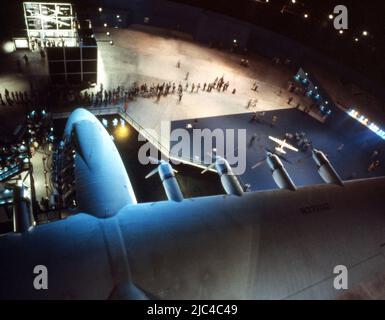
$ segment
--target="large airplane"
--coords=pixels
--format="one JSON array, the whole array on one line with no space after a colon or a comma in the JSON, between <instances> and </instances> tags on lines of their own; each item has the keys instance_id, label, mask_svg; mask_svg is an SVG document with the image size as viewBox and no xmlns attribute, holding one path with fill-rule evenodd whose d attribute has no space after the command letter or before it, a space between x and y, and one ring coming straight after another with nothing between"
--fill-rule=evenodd
<instances>
[{"instance_id":1,"label":"large airplane","mask_svg":"<svg viewBox=\"0 0 385 320\"><path fill-rule=\"evenodd\" d=\"M342 182L324 154L316 149L312 153L324 184L304 187L286 188L283 182L280 189L257 192L246 192L239 195L221 195L138 204L128 176L115 145L101 123L90 112L78 108L71 115L65 128L65 142L75 147L75 167L77 202L79 213L59 221L35 226L28 217L28 201L21 192L16 192L14 211L15 231L0 237L0 299L7 299L225 299L334 299L344 292L334 287L336 266L346 266L348 273L348 287L352 288L373 278L377 272L384 271L385 216L384 212L385 178ZM37 290L34 285L36 266L44 266L48 272L46 288ZM284 172L276 157L269 155L275 173Z\"/></svg>"}]
</instances>

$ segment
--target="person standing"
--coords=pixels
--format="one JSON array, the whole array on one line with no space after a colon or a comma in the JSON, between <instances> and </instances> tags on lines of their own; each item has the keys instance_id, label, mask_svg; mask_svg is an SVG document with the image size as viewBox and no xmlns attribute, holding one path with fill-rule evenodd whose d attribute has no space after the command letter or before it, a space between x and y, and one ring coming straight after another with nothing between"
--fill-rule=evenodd
<instances>
[{"instance_id":1,"label":"person standing","mask_svg":"<svg viewBox=\"0 0 385 320\"><path fill-rule=\"evenodd\" d=\"M278 120L278 117L274 115L272 118L272 120L271 127L275 126Z\"/></svg>"},{"instance_id":2,"label":"person standing","mask_svg":"<svg viewBox=\"0 0 385 320\"><path fill-rule=\"evenodd\" d=\"M380 164L379 160L375 160L377 161L374 161L370 164L368 168L368 172L372 172L374 171L378 168Z\"/></svg>"},{"instance_id":3,"label":"person standing","mask_svg":"<svg viewBox=\"0 0 385 320\"><path fill-rule=\"evenodd\" d=\"M343 150L344 146L343 142L337 149L338 152L341 152Z\"/></svg>"},{"instance_id":4,"label":"person standing","mask_svg":"<svg viewBox=\"0 0 385 320\"><path fill-rule=\"evenodd\" d=\"M25 53L23 57L25 64L26 65L28 65L29 64L29 60L27 55Z\"/></svg>"},{"instance_id":5,"label":"person standing","mask_svg":"<svg viewBox=\"0 0 385 320\"><path fill-rule=\"evenodd\" d=\"M372 159L376 158L379 154L379 151L378 150L374 150L372 154L371 159Z\"/></svg>"},{"instance_id":6,"label":"person standing","mask_svg":"<svg viewBox=\"0 0 385 320\"><path fill-rule=\"evenodd\" d=\"M254 133L251 138L249 143L249 147L250 147L255 143L255 139L256 140L258 135L255 133Z\"/></svg>"},{"instance_id":7,"label":"person standing","mask_svg":"<svg viewBox=\"0 0 385 320\"><path fill-rule=\"evenodd\" d=\"M187 72L185 77L185 81L187 81L189 77L189 72Z\"/></svg>"}]
</instances>

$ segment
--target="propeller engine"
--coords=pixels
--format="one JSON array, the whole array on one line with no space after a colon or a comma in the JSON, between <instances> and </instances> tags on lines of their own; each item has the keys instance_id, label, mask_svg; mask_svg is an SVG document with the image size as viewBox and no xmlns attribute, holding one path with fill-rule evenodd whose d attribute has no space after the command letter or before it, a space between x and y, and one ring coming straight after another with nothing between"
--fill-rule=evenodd
<instances>
[{"instance_id":1,"label":"propeller engine","mask_svg":"<svg viewBox=\"0 0 385 320\"><path fill-rule=\"evenodd\" d=\"M316 163L318 168L318 172L322 179L327 183L336 184L342 186L343 186L343 182L334 168L326 156L322 151L315 149L312 150L312 155L313 159Z\"/></svg>"},{"instance_id":2,"label":"propeller engine","mask_svg":"<svg viewBox=\"0 0 385 320\"><path fill-rule=\"evenodd\" d=\"M210 156L214 162L207 167L206 169L201 172L203 174L209 170L215 168L215 170L218 174L221 180L221 183L225 191L229 195L243 196L243 189L237 177L234 173L231 167L226 159L215 154Z\"/></svg>"},{"instance_id":3,"label":"propeller engine","mask_svg":"<svg viewBox=\"0 0 385 320\"><path fill-rule=\"evenodd\" d=\"M179 202L183 200L183 196L178 183L175 177L175 173L178 173L178 171L172 168L172 167L168 161L160 160L150 157L149 158L152 163L159 165L144 177L147 179L154 175L154 174L158 173L161 180L168 199L174 201Z\"/></svg>"},{"instance_id":4,"label":"propeller engine","mask_svg":"<svg viewBox=\"0 0 385 320\"><path fill-rule=\"evenodd\" d=\"M281 159L288 163L292 163L281 155L276 154L270 150L266 148L266 157L262 160L255 164L251 169L254 169L266 162L270 168L274 181L280 189L286 189L294 191L297 189L294 183L287 172L281 160Z\"/></svg>"},{"instance_id":5,"label":"propeller engine","mask_svg":"<svg viewBox=\"0 0 385 320\"><path fill-rule=\"evenodd\" d=\"M296 187L294 183L287 172L280 159L277 155L269 152L267 152L267 156L266 160L271 170L273 178L278 187L282 189L286 189L294 191L296 190Z\"/></svg>"}]
</instances>

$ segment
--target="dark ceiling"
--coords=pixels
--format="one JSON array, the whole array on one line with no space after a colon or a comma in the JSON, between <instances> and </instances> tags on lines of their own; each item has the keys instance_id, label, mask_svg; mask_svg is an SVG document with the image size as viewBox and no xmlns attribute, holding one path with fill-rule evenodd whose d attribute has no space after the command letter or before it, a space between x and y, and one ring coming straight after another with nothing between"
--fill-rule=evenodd
<instances>
[{"instance_id":1,"label":"dark ceiling","mask_svg":"<svg viewBox=\"0 0 385 320\"><path fill-rule=\"evenodd\" d=\"M318 51L333 57L341 63L349 65L372 78L385 82L385 64L384 60L385 54L385 1L367 0L344 0L340 1L330 0L296 0L294 5L291 0L269 0L267 4L265 0L172 0L176 2L189 4L234 17L271 30L289 37L314 48ZM340 3L348 8L349 28L342 35L333 28L333 24L328 16L333 12L333 8ZM363 36L362 31L367 31L369 36ZM307 14L308 18L303 17Z\"/></svg>"}]
</instances>

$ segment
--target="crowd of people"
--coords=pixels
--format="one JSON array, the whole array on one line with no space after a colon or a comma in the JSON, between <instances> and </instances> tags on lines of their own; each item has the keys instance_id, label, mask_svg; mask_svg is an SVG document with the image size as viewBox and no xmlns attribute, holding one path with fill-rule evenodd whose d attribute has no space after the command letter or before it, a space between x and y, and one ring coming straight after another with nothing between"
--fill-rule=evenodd
<instances>
[{"instance_id":1,"label":"crowd of people","mask_svg":"<svg viewBox=\"0 0 385 320\"><path fill-rule=\"evenodd\" d=\"M226 92L230 85L230 81L225 81L224 76L221 77L217 77L211 82L198 83L188 82L176 84L175 82L151 83L152 84L134 82L131 86L127 87L121 86L111 89L104 89L102 83L96 92L94 91L87 90L83 92L78 92L70 89L61 99L68 103L76 103L91 107L99 107L124 103L125 105L130 101L134 101L138 98L155 98L158 103L161 98L177 94L179 103L182 100L183 94L188 93L192 94L199 93L200 91L209 93L213 91L220 92ZM234 88L231 93L235 94L236 90Z\"/></svg>"},{"instance_id":2,"label":"crowd of people","mask_svg":"<svg viewBox=\"0 0 385 320\"><path fill-rule=\"evenodd\" d=\"M295 132L294 134L290 133L286 133L285 135L285 139L291 144L298 148L299 151L306 152L312 149L312 144L311 140L308 139L306 133L304 132Z\"/></svg>"},{"instance_id":3,"label":"crowd of people","mask_svg":"<svg viewBox=\"0 0 385 320\"><path fill-rule=\"evenodd\" d=\"M10 91L7 89L4 90L4 96L1 92L0 95L0 104L3 106L12 106L15 104L26 104L30 102L31 102L31 98L26 91L22 92L23 91Z\"/></svg>"}]
</instances>

